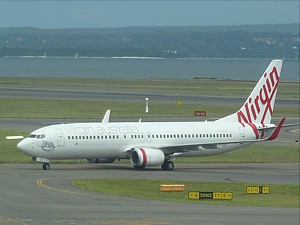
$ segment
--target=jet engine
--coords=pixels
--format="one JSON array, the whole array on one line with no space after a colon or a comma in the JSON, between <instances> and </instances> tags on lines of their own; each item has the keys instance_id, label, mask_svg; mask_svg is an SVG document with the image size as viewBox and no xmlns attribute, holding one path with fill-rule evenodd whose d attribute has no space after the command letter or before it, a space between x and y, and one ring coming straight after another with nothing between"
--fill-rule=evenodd
<instances>
[{"instance_id":1,"label":"jet engine","mask_svg":"<svg viewBox=\"0 0 300 225\"><path fill-rule=\"evenodd\" d=\"M143 148L137 148L139 149L134 149L131 153L130 158L131 162L135 168L144 168L147 166L154 166L161 165L163 164L165 160L165 156L163 152L162 151L157 149Z\"/></svg>"},{"instance_id":2,"label":"jet engine","mask_svg":"<svg viewBox=\"0 0 300 225\"><path fill-rule=\"evenodd\" d=\"M85 159L86 162L91 163L111 163L115 161L117 159L115 158L97 158L93 159Z\"/></svg>"}]
</instances>

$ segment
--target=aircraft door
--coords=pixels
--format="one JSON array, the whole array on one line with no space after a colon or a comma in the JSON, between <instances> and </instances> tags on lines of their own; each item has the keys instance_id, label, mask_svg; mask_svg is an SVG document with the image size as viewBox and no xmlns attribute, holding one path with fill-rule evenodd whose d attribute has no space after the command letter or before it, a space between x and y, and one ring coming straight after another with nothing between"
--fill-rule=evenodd
<instances>
[{"instance_id":1,"label":"aircraft door","mask_svg":"<svg viewBox=\"0 0 300 225\"><path fill-rule=\"evenodd\" d=\"M57 139L57 146L60 147L64 147L65 145L65 139L64 134L62 129L56 129Z\"/></svg>"},{"instance_id":2,"label":"aircraft door","mask_svg":"<svg viewBox=\"0 0 300 225\"><path fill-rule=\"evenodd\" d=\"M241 140L245 140L245 128L244 127L240 127L240 138Z\"/></svg>"}]
</instances>

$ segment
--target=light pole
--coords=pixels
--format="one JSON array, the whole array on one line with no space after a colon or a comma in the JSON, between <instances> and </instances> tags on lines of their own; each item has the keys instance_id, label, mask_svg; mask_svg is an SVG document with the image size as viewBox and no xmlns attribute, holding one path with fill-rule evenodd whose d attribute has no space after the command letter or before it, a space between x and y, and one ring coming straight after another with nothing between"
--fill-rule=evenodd
<instances>
[{"instance_id":1,"label":"light pole","mask_svg":"<svg viewBox=\"0 0 300 225\"><path fill-rule=\"evenodd\" d=\"M148 113L149 111L149 105L148 104L149 98L145 98L145 102L146 104L145 109L145 113Z\"/></svg>"}]
</instances>

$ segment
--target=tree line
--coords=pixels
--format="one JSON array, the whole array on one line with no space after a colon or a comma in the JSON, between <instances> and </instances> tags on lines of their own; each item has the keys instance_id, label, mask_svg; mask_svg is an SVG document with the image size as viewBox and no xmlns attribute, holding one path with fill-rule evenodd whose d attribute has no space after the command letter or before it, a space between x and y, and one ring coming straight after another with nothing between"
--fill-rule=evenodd
<instances>
[{"instance_id":1,"label":"tree line","mask_svg":"<svg viewBox=\"0 0 300 225\"><path fill-rule=\"evenodd\" d=\"M0 56L37 56L44 55L46 51L47 56L72 56L101 57L127 56L138 57L192 58L190 57L205 58L286 58L299 59L299 24L276 25L247 26L193 27L138 27L103 29L99 28L89 29L49 29L27 28L0 28Z\"/></svg>"}]
</instances>

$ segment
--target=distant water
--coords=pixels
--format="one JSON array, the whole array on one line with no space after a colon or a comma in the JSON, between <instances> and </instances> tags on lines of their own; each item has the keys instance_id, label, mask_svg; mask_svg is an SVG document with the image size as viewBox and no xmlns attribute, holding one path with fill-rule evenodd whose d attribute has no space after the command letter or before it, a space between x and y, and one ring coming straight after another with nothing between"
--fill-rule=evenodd
<instances>
[{"instance_id":1,"label":"distant water","mask_svg":"<svg viewBox=\"0 0 300 225\"><path fill-rule=\"evenodd\" d=\"M78 58L56 57L0 57L0 77L71 77L82 78L86 77L93 78L160 78L192 79L193 77L227 79L254 80L258 80L272 59L179 59L149 58L128 57L92 58L76 57ZM299 81L299 60L284 60L281 76L282 80L295 81Z\"/></svg>"}]
</instances>

